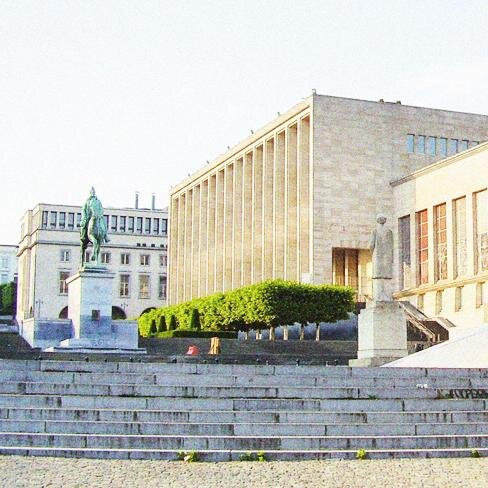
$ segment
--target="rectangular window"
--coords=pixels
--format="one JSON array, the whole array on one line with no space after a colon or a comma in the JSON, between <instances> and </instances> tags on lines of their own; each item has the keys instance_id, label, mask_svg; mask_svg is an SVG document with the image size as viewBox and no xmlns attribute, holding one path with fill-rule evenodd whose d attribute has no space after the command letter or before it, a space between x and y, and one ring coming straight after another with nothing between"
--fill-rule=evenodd
<instances>
[{"instance_id":1,"label":"rectangular window","mask_svg":"<svg viewBox=\"0 0 488 488\"><path fill-rule=\"evenodd\" d=\"M63 262L69 262L70 260L70 250L68 249L61 249L60 252L60 261Z\"/></svg>"},{"instance_id":2,"label":"rectangular window","mask_svg":"<svg viewBox=\"0 0 488 488\"><path fill-rule=\"evenodd\" d=\"M122 297L129 297L130 295L130 275L128 274L121 274L120 277L120 281L119 296Z\"/></svg>"},{"instance_id":3,"label":"rectangular window","mask_svg":"<svg viewBox=\"0 0 488 488\"><path fill-rule=\"evenodd\" d=\"M447 139L445 138L440 138L438 139L439 145L439 154L443 156L447 156Z\"/></svg>"},{"instance_id":4,"label":"rectangular window","mask_svg":"<svg viewBox=\"0 0 488 488\"><path fill-rule=\"evenodd\" d=\"M159 256L160 266L165 267L167 266L167 255L165 254L160 254Z\"/></svg>"},{"instance_id":5,"label":"rectangular window","mask_svg":"<svg viewBox=\"0 0 488 488\"><path fill-rule=\"evenodd\" d=\"M458 139L450 139L449 144L449 154L452 155L456 154L458 151Z\"/></svg>"},{"instance_id":6,"label":"rectangular window","mask_svg":"<svg viewBox=\"0 0 488 488\"><path fill-rule=\"evenodd\" d=\"M134 217L129 217L128 220L128 232L134 232Z\"/></svg>"},{"instance_id":7,"label":"rectangular window","mask_svg":"<svg viewBox=\"0 0 488 488\"><path fill-rule=\"evenodd\" d=\"M150 279L149 281L150 276L146 274L140 274L139 277L139 298L142 299L146 299L150 298Z\"/></svg>"},{"instance_id":8,"label":"rectangular window","mask_svg":"<svg viewBox=\"0 0 488 488\"><path fill-rule=\"evenodd\" d=\"M428 138L428 149L429 155L433 155L432 156L436 155L436 137L430 136Z\"/></svg>"},{"instance_id":9,"label":"rectangular window","mask_svg":"<svg viewBox=\"0 0 488 488\"><path fill-rule=\"evenodd\" d=\"M117 216L113 215L111 217L111 231L116 232L117 230Z\"/></svg>"},{"instance_id":10,"label":"rectangular window","mask_svg":"<svg viewBox=\"0 0 488 488\"><path fill-rule=\"evenodd\" d=\"M409 288L411 285L410 279L411 269L411 255L410 248L411 250L410 233L410 214L399 219L400 261L401 285L403 289Z\"/></svg>"},{"instance_id":11,"label":"rectangular window","mask_svg":"<svg viewBox=\"0 0 488 488\"><path fill-rule=\"evenodd\" d=\"M43 211L42 214L42 228L47 228L48 226L48 215L49 215L48 211Z\"/></svg>"},{"instance_id":12,"label":"rectangular window","mask_svg":"<svg viewBox=\"0 0 488 488\"><path fill-rule=\"evenodd\" d=\"M165 300L166 298L167 278L164 274L159 276L159 280L158 295L159 299Z\"/></svg>"},{"instance_id":13,"label":"rectangular window","mask_svg":"<svg viewBox=\"0 0 488 488\"><path fill-rule=\"evenodd\" d=\"M461 140L460 142L459 140L459 145L458 147L459 151L463 151L468 149L468 140Z\"/></svg>"},{"instance_id":14,"label":"rectangular window","mask_svg":"<svg viewBox=\"0 0 488 488\"><path fill-rule=\"evenodd\" d=\"M454 277L460 277L467 275L467 240L466 217L466 196L453 201L453 224L454 264Z\"/></svg>"},{"instance_id":15,"label":"rectangular window","mask_svg":"<svg viewBox=\"0 0 488 488\"><path fill-rule=\"evenodd\" d=\"M119 221L119 231L121 232L125 232L126 230L126 217L124 216L120 216Z\"/></svg>"},{"instance_id":16,"label":"rectangular window","mask_svg":"<svg viewBox=\"0 0 488 488\"><path fill-rule=\"evenodd\" d=\"M488 190L484 190L474 194L473 205L474 203L474 233L476 241L475 258L475 272L478 273L483 272L488 270L488 197L487 199Z\"/></svg>"},{"instance_id":17,"label":"rectangular window","mask_svg":"<svg viewBox=\"0 0 488 488\"><path fill-rule=\"evenodd\" d=\"M447 241L446 218L446 203L434 207L434 235L435 257L435 281L447 279Z\"/></svg>"},{"instance_id":18,"label":"rectangular window","mask_svg":"<svg viewBox=\"0 0 488 488\"><path fill-rule=\"evenodd\" d=\"M76 227L79 228L80 228L81 220L81 213L77 213L76 216Z\"/></svg>"},{"instance_id":19,"label":"rectangular window","mask_svg":"<svg viewBox=\"0 0 488 488\"><path fill-rule=\"evenodd\" d=\"M66 281L69 276L69 272L64 271L60 271L59 274L59 293L63 295L67 294L68 292L68 286L66 282Z\"/></svg>"},{"instance_id":20,"label":"rectangular window","mask_svg":"<svg viewBox=\"0 0 488 488\"><path fill-rule=\"evenodd\" d=\"M141 256L140 254L140 265L147 266L149 266L150 262L150 255L146 254L142 254Z\"/></svg>"},{"instance_id":21,"label":"rectangular window","mask_svg":"<svg viewBox=\"0 0 488 488\"><path fill-rule=\"evenodd\" d=\"M414 152L414 142L415 136L412 134L407 134L407 152L412 153Z\"/></svg>"},{"instance_id":22,"label":"rectangular window","mask_svg":"<svg viewBox=\"0 0 488 488\"><path fill-rule=\"evenodd\" d=\"M74 228L74 213L70 213L72 212L68 213L68 228L69 230L73 230Z\"/></svg>"},{"instance_id":23,"label":"rectangular window","mask_svg":"<svg viewBox=\"0 0 488 488\"><path fill-rule=\"evenodd\" d=\"M153 233L155 234L159 234L160 222L161 221L157 218L154 218L153 221Z\"/></svg>"},{"instance_id":24,"label":"rectangular window","mask_svg":"<svg viewBox=\"0 0 488 488\"><path fill-rule=\"evenodd\" d=\"M424 154L425 154L426 148L426 137L423 135L419 135L417 141L417 149L419 153Z\"/></svg>"},{"instance_id":25,"label":"rectangular window","mask_svg":"<svg viewBox=\"0 0 488 488\"><path fill-rule=\"evenodd\" d=\"M101 255L101 262L104 264L109 264L111 260L111 256L110 252L102 252Z\"/></svg>"},{"instance_id":26,"label":"rectangular window","mask_svg":"<svg viewBox=\"0 0 488 488\"><path fill-rule=\"evenodd\" d=\"M151 233L151 218L145 218L145 233L147 234Z\"/></svg>"},{"instance_id":27,"label":"rectangular window","mask_svg":"<svg viewBox=\"0 0 488 488\"><path fill-rule=\"evenodd\" d=\"M428 253L428 216L427 209L416 213L417 241L417 269L418 283L419 285L428 283L428 262L429 258Z\"/></svg>"},{"instance_id":28,"label":"rectangular window","mask_svg":"<svg viewBox=\"0 0 488 488\"><path fill-rule=\"evenodd\" d=\"M167 227L168 219L161 219L161 233L163 234L167 234Z\"/></svg>"},{"instance_id":29,"label":"rectangular window","mask_svg":"<svg viewBox=\"0 0 488 488\"><path fill-rule=\"evenodd\" d=\"M109 215L105 215L103 216L105 223L105 225L108 232L110 228L109 227Z\"/></svg>"},{"instance_id":30,"label":"rectangular window","mask_svg":"<svg viewBox=\"0 0 488 488\"><path fill-rule=\"evenodd\" d=\"M130 254L128 253L121 253L121 264L124 265L129 265L130 263Z\"/></svg>"},{"instance_id":31,"label":"rectangular window","mask_svg":"<svg viewBox=\"0 0 488 488\"><path fill-rule=\"evenodd\" d=\"M64 212L60 212L59 215L59 228L63 229L65 228L66 218L66 213Z\"/></svg>"},{"instance_id":32,"label":"rectangular window","mask_svg":"<svg viewBox=\"0 0 488 488\"><path fill-rule=\"evenodd\" d=\"M142 233L143 218L141 217L137 217L137 227L136 229L137 233Z\"/></svg>"},{"instance_id":33,"label":"rectangular window","mask_svg":"<svg viewBox=\"0 0 488 488\"><path fill-rule=\"evenodd\" d=\"M51 211L50 214L50 227L52 228L56 228L57 220L57 212L53 211Z\"/></svg>"}]
</instances>

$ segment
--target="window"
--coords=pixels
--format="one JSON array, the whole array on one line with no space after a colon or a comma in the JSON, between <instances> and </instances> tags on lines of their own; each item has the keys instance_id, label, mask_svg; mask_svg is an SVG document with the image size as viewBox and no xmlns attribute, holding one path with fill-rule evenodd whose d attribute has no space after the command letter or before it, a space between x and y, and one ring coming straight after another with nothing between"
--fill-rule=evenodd
<instances>
[{"instance_id":1,"label":"window","mask_svg":"<svg viewBox=\"0 0 488 488\"><path fill-rule=\"evenodd\" d=\"M159 280L158 295L159 299L165 300L166 298L167 278L164 274L159 276Z\"/></svg>"},{"instance_id":2,"label":"window","mask_svg":"<svg viewBox=\"0 0 488 488\"><path fill-rule=\"evenodd\" d=\"M442 137L438 139L439 145L439 154L443 156L446 156L447 154L447 139Z\"/></svg>"},{"instance_id":3,"label":"window","mask_svg":"<svg viewBox=\"0 0 488 488\"><path fill-rule=\"evenodd\" d=\"M60 212L59 215L59 228L65 229L66 217L66 213L64 212Z\"/></svg>"},{"instance_id":4,"label":"window","mask_svg":"<svg viewBox=\"0 0 488 488\"><path fill-rule=\"evenodd\" d=\"M117 230L117 216L112 215L111 218L111 230L114 232L118 231Z\"/></svg>"},{"instance_id":5,"label":"window","mask_svg":"<svg viewBox=\"0 0 488 488\"><path fill-rule=\"evenodd\" d=\"M153 221L153 233L155 234L159 234L160 222L161 221L157 218L154 218Z\"/></svg>"},{"instance_id":6,"label":"window","mask_svg":"<svg viewBox=\"0 0 488 488\"><path fill-rule=\"evenodd\" d=\"M128 274L121 274L120 277L120 281L119 296L122 297L129 297L130 295L130 275Z\"/></svg>"},{"instance_id":7,"label":"window","mask_svg":"<svg viewBox=\"0 0 488 488\"><path fill-rule=\"evenodd\" d=\"M167 234L167 225L168 219L161 219L161 233L163 234Z\"/></svg>"},{"instance_id":8,"label":"window","mask_svg":"<svg viewBox=\"0 0 488 488\"><path fill-rule=\"evenodd\" d=\"M488 270L488 201L488 190L484 190L474 194L473 205L474 203L474 234L476 239L475 248L475 272L478 273L483 272Z\"/></svg>"},{"instance_id":9,"label":"window","mask_svg":"<svg viewBox=\"0 0 488 488\"><path fill-rule=\"evenodd\" d=\"M449 154L453 155L457 153L458 151L458 139L450 139L449 144Z\"/></svg>"},{"instance_id":10,"label":"window","mask_svg":"<svg viewBox=\"0 0 488 488\"><path fill-rule=\"evenodd\" d=\"M134 232L134 217L128 217L128 232Z\"/></svg>"},{"instance_id":11,"label":"window","mask_svg":"<svg viewBox=\"0 0 488 488\"><path fill-rule=\"evenodd\" d=\"M124 216L120 216L119 221L119 231L124 232L126 231L126 217Z\"/></svg>"},{"instance_id":12,"label":"window","mask_svg":"<svg viewBox=\"0 0 488 488\"><path fill-rule=\"evenodd\" d=\"M484 287L484 282L480 282L476 284L476 308L480 308L484 303L483 299Z\"/></svg>"},{"instance_id":13,"label":"window","mask_svg":"<svg viewBox=\"0 0 488 488\"><path fill-rule=\"evenodd\" d=\"M426 141L426 137L423 135L419 135L417 141L417 149L419 153L424 154L425 154L426 147L425 145Z\"/></svg>"},{"instance_id":14,"label":"window","mask_svg":"<svg viewBox=\"0 0 488 488\"><path fill-rule=\"evenodd\" d=\"M81 223L81 213L77 213L76 216L76 227L79 228Z\"/></svg>"},{"instance_id":15,"label":"window","mask_svg":"<svg viewBox=\"0 0 488 488\"><path fill-rule=\"evenodd\" d=\"M147 234L151 233L151 218L145 218L145 233Z\"/></svg>"},{"instance_id":16,"label":"window","mask_svg":"<svg viewBox=\"0 0 488 488\"><path fill-rule=\"evenodd\" d=\"M109 230L109 217L108 215L104 215L103 218L104 218L105 224L107 231Z\"/></svg>"},{"instance_id":17,"label":"window","mask_svg":"<svg viewBox=\"0 0 488 488\"><path fill-rule=\"evenodd\" d=\"M410 247L411 246L410 239L410 214L399 219L400 259L400 263L401 285L403 289L410 287L411 258Z\"/></svg>"},{"instance_id":18,"label":"window","mask_svg":"<svg viewBox=\"0 0 488 488\"><path fill-rule=\"evenodd\" d=\"M60 271L59 274L59 292L62 296L68 293L68 286L66 282L66 281L69 276L69 272L64 271Z\"/></svg>"},{"instance_id":19,"label":"window","mask_svg":"<svg viewBox=\"0 0 488 488\"><path fill-rule=\"evenodd\" d=\"M73 230L74 226L74 213L70 213L72 212L68 213L68 229Z\"/></svg>"},{"instance_id":20,"label":"window","mask_svg":"<svg viewBox=\"0 0 488 488\"><path fill-rule=\"evenodd\" d=\"M101 255L101 262L104 264L109 264L111 260L111 256L110 252L102 252Z\"/></svg>"},{"instance_id":21,"label":"window","mask_svg":"<svg viewBox=\"0 0 488 488\"><path fill-rule=\"evenodd\" d=\"M121 264L124 265L129 265L130 263L130 254L128 253L121 253Z\"/></svg>"},{"instance_id":22,"label":"window","mask_svg":"<svg viewBox=\"0 0 488 488\"><path fill-rule=\"evenodd\" d=\"M435 313L436 315L442 312L443 306L443 292L440 290L436 292L435 299Z\"/></svg>"},{"instance_id":23,"label":"window","mask_svg":"<svg viewBox=\"0 0 488 488\"><path fill-rule=\"evenodd\" d=\"M412 153L414 152L414 140L415 136L412 134L407 134L407 152Z\"/></svg>"},{"instance_id":24,"label":"window","mask_svg":"<svg viewBox=\"0 0 488 488\"><path fill-rule=\"evenodd\" d=\"M463 288L461 285L460 287L456 287L455 292L455 310L456 312L460 310L461 309L463 305L462 300Z\"/></svg>"},{"instance_id":25,"label":"window","mask_svg":"<svg viewBox=\"0 0 488 488\"><path fill-rule=\"evenodd\" d=\"M458 147L459 151L463 151L468 149L468 140L460 140L459 143Z\"/></svg>"},{"instance_id":26,"label":"window","mask_svg":"<svg viewBox=\"0 0 488 488\"><path fill-rule=\"evenodd\" d=\"M447 279L447 242L446 219L446 203L434 207L434 233L435 255L435 281Z\"/></svg>"},{"instance_id":27,"label":"window","mask_svg":"<svg viewBox=\"0 0 488 488\"><path fill-rule=\"evenodd\" d=\"M43 211L42 214L42 228L47 228L48 226L48 218L49 214L48 211Z\"/></svg>"},{"instance_id":28,"label":"window","mask_svg":"<svg viewBox=\"0 0 488 488\"><path fill-rule=\"evenodd\" d=\"M436 138L432 136L429 136L428 139L428 149L429 155L436 155Z\"/></svg>"},{"instance_id":29,"label":"window","mask_svg":"<svg viewBox=\"0 0 488 488\"><path fill-rule=\"evenodd\" d=\"M143 221L142 217L137 217L137 226L136 230L138 233L142 233L142 225Z\"/></svg>"},{"instance_id":30,"label":"window","mask_svg":"<svg viewBox=\"0 0 488 488\"><path fill-rule=\"evenodd\" d=\"M60 252L60 261L63 262L69 262L70 260L70 250L68 249L61 249Z\"/></svg>"},{"instance_id":31,"label":"window","mask_svg":"<svg viewBox=\"0 0 488 488\"><path fill-rule=\"evenodd\" d=\"M427 210L424 210L416 213L417 234L417 266L418 284L423 284L428 283L428 215Z\"/></svg>"},{"instance_id":32,"label":"window","mask_svg":"<svg viewBox=\"0 0 488 488\"><path fill-rule=\"evenodd\" d=\"M139 298L142 299L146 299L150 298L150 279L149 281L150 276L146 274L143 274L139 275Z\"/></svg>"},{"instance_id":33,"label":"window","mask_svg":"<svg viewBox=\"0 0 488 488\"><path fill-rule=\"evenodd\" d=\"M57 220L57 212L53 211L51 211L50 214L50 227L52 228L56 228Z\"/></svg>"},{"instance_id":34,"label":"window","mask_svg":"<svg viewBox=\"0 0 488 488\"><path fill-rule=\"evenodd\" d=\"M146 254L142 254L141 256L140 254L140 265L147 266L149 266L150 262L150 255Z\"/></svg>"},{"instance_id":35,"label":"window","mask_svg":"<svg viewBox=\"0 0 488 488\"><path fill-rule=\"evenodd\" d=\"M167 266L167 255L165 254L160 254L159 257L160 266L165 267Z\"/></svg>"},{"instance_id":36,"label":"window","mask_svg":"<svg viewBox=\"0 0 488 488\"><path fill-rule=\"evenodd\" d=\"M467 243L466 220L466 198L462 197L453 201L453 229L454 237L453 235L454 253L454 277L461 277L467 275Z\"/></svg>"},{"instance_id":37,"label":"window","mask_svg":"<svg viewBox=\"0 0 488 488\"><path fill-rule=\"evenodd\" d=\"M424 309L425 295L426 294L419 294L417 297L417 307L419 310L423 310Z\"/></svg>"}]
</instances>

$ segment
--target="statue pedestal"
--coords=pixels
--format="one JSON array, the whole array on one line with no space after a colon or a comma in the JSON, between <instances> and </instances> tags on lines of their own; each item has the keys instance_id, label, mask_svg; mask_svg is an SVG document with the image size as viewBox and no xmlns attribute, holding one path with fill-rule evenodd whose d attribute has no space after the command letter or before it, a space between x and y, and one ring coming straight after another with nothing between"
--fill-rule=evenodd
<instances>
[{"instance_id":1,"label":"statue pedestal","mask_svg":"<svg viewBox=\"0 0 488 488\"><path fill-rule=\"evenodd\" d=\"M379 366L407 355L407 331L406 318L403 310L397 302L393 301L374 301L367 304L366 308L362 310L358 318L358 358L349 361L349 366Z\"/></svg>"},{"instance_id":2,"label":"statue pedestal","mask_svg":"<svg viewBox=\"0 0 488 488\"><path fill-rule=\"evenodd\" d=\"M73 337L60 342L58 346L48 349L57 352L85 352L146 353L145 349L138 349L138 326L137 321L120 320L112 321L112 290L115 274L102 267L86 266L67 280L68 288L68 317L72 322Z\"/></svg>"}]
</instances>

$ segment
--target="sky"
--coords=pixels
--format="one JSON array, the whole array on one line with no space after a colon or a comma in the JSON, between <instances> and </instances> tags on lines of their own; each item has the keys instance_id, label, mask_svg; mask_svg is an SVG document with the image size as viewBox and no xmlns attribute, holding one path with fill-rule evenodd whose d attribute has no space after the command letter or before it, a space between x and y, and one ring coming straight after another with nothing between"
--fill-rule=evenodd
<instances>
[{"instance_id":1,"label":"sky","mask_svg":"<svg viewBox=\"0 0 488 488\"><path fill-rule=\"evenodd\" d=\"M0 0L0 244L18 244L21 215L38 203L83 204L93 184L104 206L133 206L135 190L140 192L141 206L149 207L152 192L156 194L158 208L167 205L169 188L277 116L317 89L316 93L372 100L400 101L405 104L488 114L488 2L484 0L219 0L152 1L148 0L48 0Z\"/></svg>"}]
</instances>

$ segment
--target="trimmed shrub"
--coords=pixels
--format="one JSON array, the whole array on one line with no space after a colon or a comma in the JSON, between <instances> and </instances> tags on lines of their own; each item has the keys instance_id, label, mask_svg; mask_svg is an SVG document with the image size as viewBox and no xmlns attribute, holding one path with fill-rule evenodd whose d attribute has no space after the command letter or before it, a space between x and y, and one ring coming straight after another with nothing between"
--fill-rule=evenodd
<instances>
[{"instance_id":1,"label":"trimmed shrub","mask_svg":"<svg viewBox=\"0 0 488 488\"><path fill-rule=\"evenodd\" d=\"M166 331L166 322L165 315L161 315L159 318L158 326L157 331L159 333Z\"/></svg>"},{"instance_id":2,"label":"trimmed shrub","mask_svg":"<svg viewBox=\"0 0 488 488\"><path fill-rule=\"evenodd\" d=\"M201 327L198 309L194 308L192 311L190 321L190 330L200 331Z\"/></svg>"},{"instance_id":3,"label":"trimmed shrub","mask_svg":"<svg viewBox=\"0 0 488 488\"><path fill-rule=\"evenodd\" d=\"M151 323L149 331L149 334L153 336L154 335L158 332L157 331L156 320L155 319L151 319Z\"/></svg>"},{"instance_id":4,"label":"trimmed shrub","mask_svg":"<svg viewBox=\"0 0 488 488\"><path fill-rule=\"evenodd\" d=\"M237 331L203 331L181 330L172 330L161 332L156 334L155 337L160 338L207 338L216 337L228 339L236 339L238 334Z\"/></svg>"},{"instance_id":5,"label":"trimmed shrub","mask_svg":"<svg viewBox=\"0 0 488 488\"><path fill-rule=\"evenodd\" d=\"M174 315L171 315L168 327L168 331L175 331L177 327L177 323L176 318Z\"/></svg>"}]
</instances>

